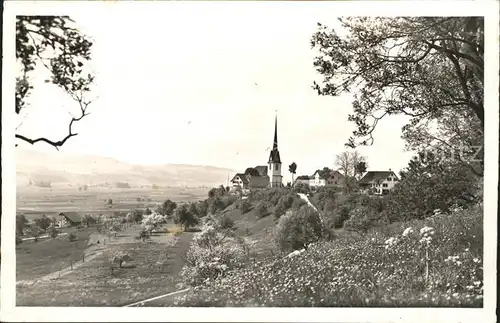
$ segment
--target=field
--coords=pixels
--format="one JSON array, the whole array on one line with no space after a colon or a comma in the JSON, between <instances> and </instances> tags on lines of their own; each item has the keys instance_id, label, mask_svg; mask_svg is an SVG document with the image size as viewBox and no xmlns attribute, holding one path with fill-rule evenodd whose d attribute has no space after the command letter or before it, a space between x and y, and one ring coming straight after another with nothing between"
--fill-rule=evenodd
<instances>
[{"instance_id":1,"label":"field","mask_svg":"<svg viewBox=\"0 0 500 323\"><path fill-rule=\"evenodd\" d=\"M140 229L140 225L133 225L117 237L98 247L93 250L94 257L75 265L73 270L67 270L60 277L57 272L69 257L77 261L83 252L82 248L70 255L66 253L73 250L69 241L61 241L53 240L51 248L58 247L64 250L47 249L46 254L50 254L50 259L44 260L30 260L26 250L31 250L30 254L37 254L37 258L42 258L44 248L43 244L49 245L49 242L26 244L25 248L19 248L17 252L20 257L17 269L18 280L16 298L17 306L118 306L125 305L151 297L177 290L176 285L177 281L176 276L183 265L183 256L187 251L193 233L186 232L177 237L167 233L160 234L153 236L151 241L144 243L134 238ZM125 263L123 268L117 268L111 274L110 263L110 256L121 251L128 253L132 259L129 263ZM51 277L40 277L52 270L56 270ZM40 280L19 281L19 278L36 278ZM95 242L98 235L91 233L91 239ZM163 265L157 263L162 258L166 259ZM30 267L40 267L40 269L34 269ZM85 253L90 253L88 248ZM84 245L83 241L79 246Z\"/></svg>"},{"instance_id":2,"label":"field","mask_svg":"<svg viewBox=\"0 0 500 323\"><path fill-rule=\"evenodd\" d=\"M136 239L141 225L130 225L127 230L110 239L97 233L95 227L83 228L66 228L61 231L66 233L73 232L78 236L77 241L70 242L66 234L55 238L41 239L37 242L25 241L16 247L16 260L17 304L21 306L86 306L123 305L176 290L176 275L183 266L182 257L187 251L193 233L186 232L177 237L169 233L156 234L148 243ZM76 211L82 215L88 213L99 213L104 214L118 211L127 212L133 209L149 207L153 209L165 200L170 199L178 203L200 200L207 197L207 189L193 188L165 188L161 189L139 188L122 189L112 188L90 188L81 191L74 187L60 187L48 188L25 187L17 189L17 213L23 213L30 221L42 215L52 216L64 211ZM123 268L116 269L111 276L110 255L122 251L127 253L134 259ZM166 254L165 266L158 265L158 260ZM113 202L111 206L105 204L110 198Z\"/></svg>"},{"instance_id":3,"label":"field","mask_svg":"<svg viewBox=\"0 0 500 323\"><path fill-rule=\"evenodd\" d=\"M198 200L206 198L209 190L200 188L183 188L177 187L157 189L145 188L132 188L126 189L95 187L91 187L86 190L79 191L77 187L58 187L50 188L28 187L22 187L17 189L16 199L17 213L22 213L30 220L38 217L44 214L48 216L53 216L65 211L75 211L82 214L91 213L100 213L104 214L116 211L127 212L136 208L154 208L159 204L168 199L178 202L184 202ZM107 205L105 202L112 198L112 205Z\"/></svg>"}]
</instances>

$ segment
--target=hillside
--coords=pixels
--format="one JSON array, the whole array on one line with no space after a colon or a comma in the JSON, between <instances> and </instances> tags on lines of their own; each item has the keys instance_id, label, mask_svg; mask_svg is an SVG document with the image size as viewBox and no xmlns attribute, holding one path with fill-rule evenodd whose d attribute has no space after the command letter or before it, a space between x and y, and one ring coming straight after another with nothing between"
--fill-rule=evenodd
<instances>
[{"instance_id":1,"label":"hillside","mask_svg":"<svg viewBox=\"0 0 500 323\"><path fill-rule=\"evenodd\" d=\"M126 182L133 186L150 185L155 184L169 186L212 186L222 184L226 182L228 174L234 173L234 170L201 165L166 164L162 165L133 165L110 158L95 156L70 154L62 152L47 153L38 151L17 149L16 154L16 171L18 187L28 186L30 181L50 181L52 185L67 184L76 185Z\"/></svg>"}]
</instances>

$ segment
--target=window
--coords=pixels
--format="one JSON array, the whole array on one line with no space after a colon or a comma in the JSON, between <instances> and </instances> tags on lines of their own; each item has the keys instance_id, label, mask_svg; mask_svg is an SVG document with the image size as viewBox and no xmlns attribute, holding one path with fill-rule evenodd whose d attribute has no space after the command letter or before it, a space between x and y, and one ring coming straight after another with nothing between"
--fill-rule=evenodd
<instances>
[{"instance_id":1,"label":"window","mask_svg":"<svg viewBox=\"0 0 500 323\"><path fill-rule=\"evenodd\" d=\"M385 183L381 186L386 187L388 187L388 185L389 184Z\"/></svg>"},{"instance_id":2,"label":"window","mask_svg":"<svg viewBox=\"0 0 500 323\"><path fill-rule=\"evenodd\" d=\"M275 170L277 171L279 167L279 165L277 164L275 164Z\"/></svg>"},{"instance_id":3,"label":"window","mask_svg":"<svg viewBox=\"0 0 500 323\"><path fill-rule=\"evenodd\" d=\"M392 177L390 177L386 180L388 181L392 181Z\"/></svg>"},{"instance_id":4,"label":"window","mask_svg":"<svg viewBox=\"0 0 500 323\"><path fill-rule=\"evenodd\" d=\"M269 164L269 170L271 170L271 164Z\"/></svg>"}]
</instances>

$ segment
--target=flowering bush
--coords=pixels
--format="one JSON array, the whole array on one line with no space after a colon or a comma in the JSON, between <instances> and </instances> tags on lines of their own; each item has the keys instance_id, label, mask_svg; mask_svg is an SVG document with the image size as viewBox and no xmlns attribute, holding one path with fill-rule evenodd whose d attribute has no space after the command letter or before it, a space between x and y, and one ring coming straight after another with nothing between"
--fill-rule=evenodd
<instances>
[{"instance_id":1,"label":"flowering bush","mask_svg":"<svg viewBox=\"0 0 500 323\"><path fill-rule=\"evenodd\" d=\"M474 207L469 209L400 224L374 229L363 235L347 235L332 242L312 244L303 252L292 257L283 257L257 262L190 291L176 300L175 306L326 306L330 307L355 306L435 306L482 307L483 278L482 255L483 251L482 208ZM280 220L286 219L290 215L285 215Z\"/></svg>"},{"instance_id":2,"label":"flowering bush","mask_svg":"<svg viewBox=\"0 0 500 323\"><path fill-rule=\"evenodd\" d=\"M246 263L248 258L248 249L244 242L240 239L233 239L227 235L220 232L213 226L205 226L202 231L196 234L186 256L186 264L183 268L180 275L187 284L195 286L209 282L223 276L232 270L243 267Z\"/></svg>"}]
</instances>

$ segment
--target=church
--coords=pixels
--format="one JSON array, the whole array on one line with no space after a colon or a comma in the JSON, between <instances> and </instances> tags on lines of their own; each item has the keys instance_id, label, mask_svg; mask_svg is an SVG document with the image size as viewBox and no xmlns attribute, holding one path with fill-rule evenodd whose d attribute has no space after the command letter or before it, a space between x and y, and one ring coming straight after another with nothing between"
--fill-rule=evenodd
<instances>
[{"instance_id":1,"label":"church","mask_svg":"<svg viewBox=\"0 0 500 323\"><path fill-rule=\"evenodd\" d=\"M247 168L244 173L237 173L230 182L234 188L239 187L243 189L277 187L283 187L281 171L282 171L282 165L278 148L277 123L277 115L275 121L274 137L272 149L269 156L268 162L268 166L259 166Z\"/></svg>"}]
</instances>

